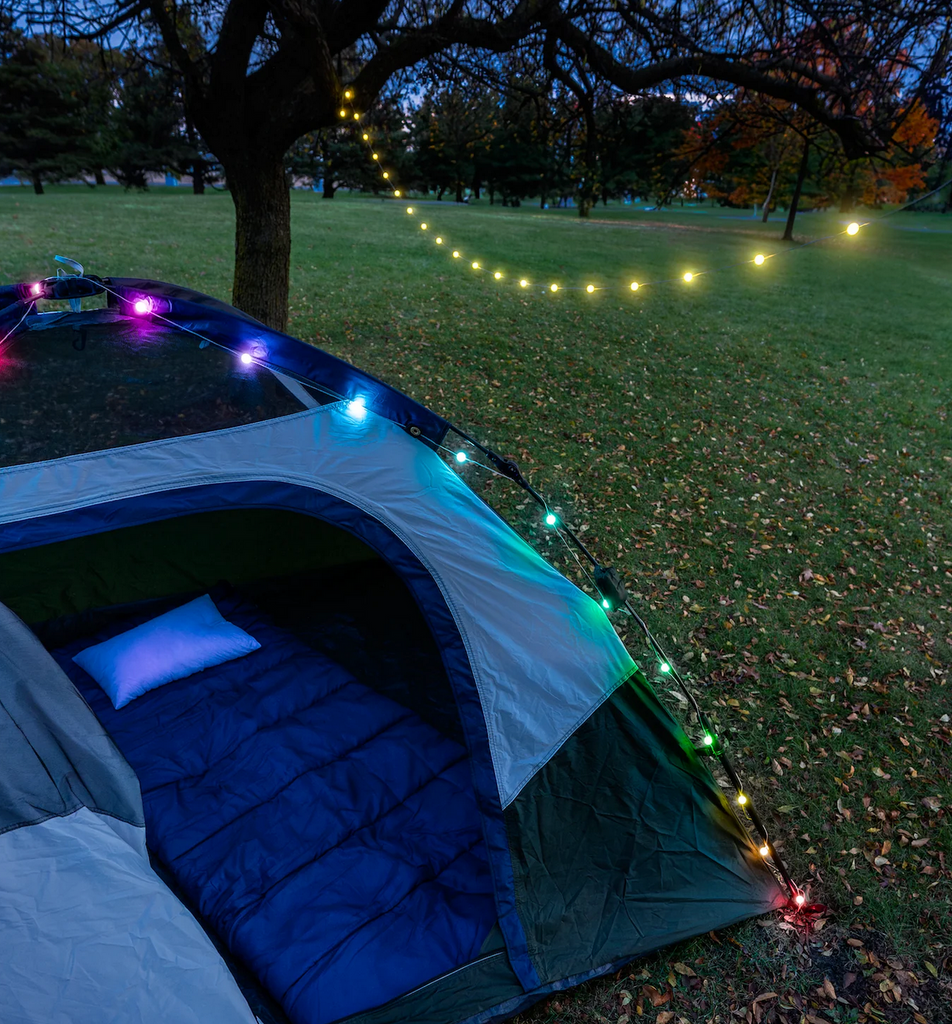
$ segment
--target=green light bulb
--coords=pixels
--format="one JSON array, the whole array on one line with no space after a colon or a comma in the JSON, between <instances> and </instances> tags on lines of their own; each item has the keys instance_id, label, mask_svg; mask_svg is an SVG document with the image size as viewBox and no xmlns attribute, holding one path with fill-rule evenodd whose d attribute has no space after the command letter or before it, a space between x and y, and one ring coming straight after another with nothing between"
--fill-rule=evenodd
<instances>
[{"instance_id":1,"label":"green light bulb","mask_svg":"<svg viewBox=\"0 0 952 1024\"><path fill-rule=\"evenodd\" d=\"M665 674L670 672L671 668L670 664L666 663L667 662L662 662L660 666L660 671Z\"/></svg>"},{"instance_id":2,"label":"green light bulb","mask_svg":"<svg viewBox=\"0 0 952 1024\"><path fill-rule=\"evenodd\" d=\"M556 526L558 521L556 515L550 512L545 517L545 521L546 525L552 527Z\"/></svg>"},{"instance_id":3,"label":"green light bulb","mask_svg":"<svg viewBox=\"0 0 952 1024\"><path fill-rule=\"evenodd\" d=\"M602 604L603 608L608 609L612 608L610 603L607 599L603 599Z\"/></svg>"},{"instance_id":4,"label":"green light bulb","mask_svg":"<svg viewBox=\"0 0 952 1024\"><path fill-rule=\"evenodd\" d=\"M705 746L712 746L714 742L713 736L709 734L705 734L703 741Z\"/></svg>"},{"instance_id":5,"label":"green light bulb","mask_svg":"<svg viewBox=\"0 0 952 1024\"><path fill-rule=\"evenodd\" d=\"M465 463L467 460L467 455L465 451L458 451L455 456L457 462L461 463Z\"/></svg>"}]
</instances>

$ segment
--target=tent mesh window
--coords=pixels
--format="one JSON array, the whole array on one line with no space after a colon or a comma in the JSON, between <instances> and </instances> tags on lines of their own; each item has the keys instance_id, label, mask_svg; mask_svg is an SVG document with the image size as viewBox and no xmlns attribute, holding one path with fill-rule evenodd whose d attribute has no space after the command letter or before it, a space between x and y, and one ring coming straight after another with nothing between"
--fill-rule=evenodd
<instances>
[{"instance_id":1,"label":"tent mesh window","mask_svg":"<svg viewBox=\"0 0 952 1024\"><path fill-rule=\"evenodd\" d=\"M272 375L242 364L235 355L210 345L203 348L198 337L153 323L127 318L112 310L92 310L79 314L50 313L28 319L29 329L12 336L0 351L0 466L18 465L160 439L220 429L298 412L302 407Z\"/></svg>"}]
</instances>

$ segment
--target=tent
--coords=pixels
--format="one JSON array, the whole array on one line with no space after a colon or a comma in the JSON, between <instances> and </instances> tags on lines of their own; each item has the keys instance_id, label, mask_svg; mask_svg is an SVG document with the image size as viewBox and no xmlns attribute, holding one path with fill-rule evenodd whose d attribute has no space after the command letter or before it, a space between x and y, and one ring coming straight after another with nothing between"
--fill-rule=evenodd
<instances>
[{"instance_id":1,"label":"tent","mask_svg":"<svg viewBox=\"0 0 952 1024\"><path fill-rule=\"evenodd\" d=\"M602 974L662 946L781 906L787 899L700 754L623 647L603 606L559 574L467 485L465 462L499 458L459 438L445 419L364 372L196 292L151 281L79 275L0 288L0 927L0 1001L7 1021L290 1021L294 1024L449 1024L503 1020L545 995ZM119 708L76 658L206 594L222 618L258 644L252 652L159 685Z\"/></svg>"}]
</instances>

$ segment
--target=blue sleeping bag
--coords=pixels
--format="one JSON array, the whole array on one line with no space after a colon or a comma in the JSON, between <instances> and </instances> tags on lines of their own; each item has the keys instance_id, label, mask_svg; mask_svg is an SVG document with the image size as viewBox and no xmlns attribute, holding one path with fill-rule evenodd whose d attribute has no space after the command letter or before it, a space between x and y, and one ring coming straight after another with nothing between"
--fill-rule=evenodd
<instances>
[{"instance_id":1,"label":"blue sleeping bag","mask_svg":"<svg viewBox=\"0 0 952 1024\"><path fill-rule=\"evenodd\" d=\"M245 961L295 1024L324 1024L378 1005L474 958L495 920L493 891L465 749L399 704L360 683L337 664L309 648L236 595L216 599L221 614L258 639L262 648L249 655L155 689L116 712L106 694L71 658L79 650L131 628L148 617L132 618L53 652L134 769L141 783L149 843L234 954Z\"/></svg>"}]
</instances>

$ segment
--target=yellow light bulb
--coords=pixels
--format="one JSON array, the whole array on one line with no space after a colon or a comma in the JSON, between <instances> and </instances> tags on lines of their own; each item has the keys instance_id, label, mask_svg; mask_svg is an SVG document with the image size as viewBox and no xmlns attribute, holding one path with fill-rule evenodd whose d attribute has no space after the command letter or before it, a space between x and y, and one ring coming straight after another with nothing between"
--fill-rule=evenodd
<instances>
[{"instance_id":1,"label":"yellow light bulb","mask_svg":"<svg viewBox=\"0 0 952 1024\"><path fill-rule=\"evenodd\" d=\"M341 109L339 112L339 116L343 118L347 116L347 112L345 109Z\"/></svg>"},{"instance_id":2,"label":"yellow light bulb","mask_svg":"<svg viewBox=\"0 0 952 1024\"><path fill-rule=\"evenodd\" d=\"M473 261L471 265L473 269L479 269L479 264L477 261Z\"/></svg>"},{"instance_id":3,"label":"yellow light bulb","mask_svg":"<svg viewBox=\"0 0 952 1024\"><path fill-rule=\"evenodd\" d=\"M747 803L747 798L745 794L739 793L737 799L738 803L742 806Z\"/></svg>"},{"instance_id":4,"label":"yellow light bulb","mask_svg":"<svg viewBox=\"0 0 952 1024\"><path fill-rule=\"evenodd\" d=\"M359 121L360 117L360 114L354 111L353 118L355 121Z\"/></svg>"},{"instance_id":5,"label":"yellow light bulb","mask_svg":"<svg viewBox=\"0 0 952 1024\"><path fill-rule=\"evenodd\" d=\"M399 198L401 194L401 192L399 189L395 189L393 193L395 197Z\"/></svg>"},{"instance_id":6,"label":"yellow light bulb","mask_svg":"<svg viewBox=\"0 0 952 1024\"><path fill-rule=\"evenodd\" d=\"M349 89L345 91L344 95L345 99L350 99L354 96L352 90Z\"/></svg>"},{"instance_id":7,"label":"yellow light bulb","mask_svg":"<svg viewBox=\"0 0 952 1024\"><path fill-rule=\"evenodd\" d=\"M766 857L770 854L769 846L765 845L760 848L760 854L764 857Z\"/></svg>"},{"instance_id":8,"label":"yellow light bulb","mask_svg":"<svg viewBox=\"0 0 952 1024\"><path fill-rule=\"evenodd\" d=\"M524 288L527 287L529 282L525 279L521 279L519 283L520 287Z\"/></svg>"},{"instance_id":9,"label":"yellow light bulb","mask_svg":"<svg viewBox=\"0 0 952 1024\"><path fill-rule=\"evenodd\" d=\"M412 207L407 207L406 211L408 215L412 215L414 211Z\"/></svg>"},{"instance_id":10,"label":"yellow light bulb","mask_svg":"<svg viewBox=\"0 0 952 1024\"><path fill-rule=\"evenodd\" d=\"M363 133L362 138L365 142L369 140L369 136L367 133Z\"/></svg>"},{"instance_id":11,"label":"yellow light bulb","mask_svg":"<svg viewBox=\"0 0 952 1024\"><path fill-rule=\"evenodd\" d=\"M754 259L754 263L759 266L763 265L765 261L765 256L762 254L757 254Z\"/></svg>"},{"instance_id":12,"label":"yellow light bulb","mask_svg":"<svg viewBox=\"0 0 952 1024\"><path fill-rule=\"evenodd\" d=\"M590 284L586 287L586 291L591 294L595 291L595 287Z\"/></svg>"},{"instance_id":13,"label":"yellow light bulb","mask_svg":"<svg viewBox=\"0 0 952 1024\"><path fill-rule=\"evenodd\" d=\"M859 224L855 222L851 222L848 226L846 230L848 234L852 236L857 234L859 230Z\"/></svg>"},{"instance_id":14,"label":"yellow light bulb","mask_svg":"<svg viewBox=\"0 0 952 1024\"><path fill-rule=\"evenodd\" d=\"M422 230L427 230L427 224L424 222L420 224L421 231Z\"/></svg>"},{"instance_id":15,"label":"yellow light bulb","mask_svg":"<svg viewBox=\"0 0 952 1024\"><path fill-rule=\"evenodd\" d=\"M503 276L501 272L498 271L494 273L494 277L497 281L498 280L502 279Z\"/></svg>"},{"instance_id":16,"label":"yellow light bulb","mask_svg":"<svg viewBox=\"0 0 952 1024\"><path fill-rule=\"evenodd\" d=\"M460 253L458 250L454 250L452 254L453 258L460 258Z\"/></svg>"},{"instance_id":17,"label":"yellow light bulb","mask_svg":"<svg viewBox=\"0 0 952 1024\"><path fill-rule=\"evenodd\" d=\"M389 179L389 173L387 172L383 172L382 177L385 179Z\"/></svg>"},{"instance_id":18,"label":"yellow light bulb","mask_svg":"<svg viewBox=\"0 0 952 1024\"><path fill-rule=\"evenodd\" d=\"M438 246L439 245L443 244L443 240L442 237L438 236L435 238L435 242Z\"/></svg>"},{"instance_id":19,"label":"yellow light bulb","mask_svg":"<svg viewBox=\"0 0 952 1024\"><path fill-rule=\"evenodd\" d=\"M553 283L550 285L550 289L553 293L558 291L559 287L557 283Z\"/></svg>"},{"instance_id":20,"label":"yellow light bulb","mask_svg":"<svg viewBox=\"0 0 952 1024\"><path fill-rule=\"evenodd\" d=\"M372 159L375 161L379 160L379 156L376 152L372 154Z\"/></svg>"},{"instance_id":21,"label":"yellow light bulb","mask_svg":"<svg viewBox=\"0 0 952 1024\"><path fill-rule=\"evenodd\" d=\"M638 282L634 281L632 283L631 281L630 289L633 291L637 291L639 287L639 286Z\"/></svg>"},{"instance_id":22,"label":"yellow light bulb","mask_svg":"<svg viewBox=\"0 0 952 1024\"><path fill-rule=\"evenodd\" d=\"M683 280L687 283L690 283L693 279L694 275L690 272L686 272L683 276Z\"/></svg>"}]
</instances>

